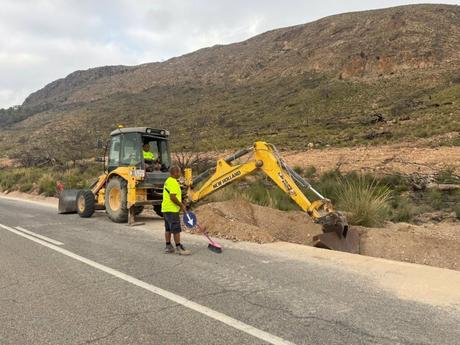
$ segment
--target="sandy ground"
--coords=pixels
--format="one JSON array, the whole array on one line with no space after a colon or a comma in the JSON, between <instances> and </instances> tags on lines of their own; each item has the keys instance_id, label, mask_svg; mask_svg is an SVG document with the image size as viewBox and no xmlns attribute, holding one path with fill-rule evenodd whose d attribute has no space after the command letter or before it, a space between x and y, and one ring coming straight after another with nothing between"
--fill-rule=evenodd
<instances>
[{"instance_id":1,"label":"sandy ground","mask_svg":"<svg viewBox=\"0 0 460 345\"><path fill-rule=\"evenodd\" d=\"M393 145L373 146L361 146L349 148L338 148L310 149L303 151L282 151L281 155L290 166L299 166L305 168L313 165L319 173L339 167L344 172L357 171L383 173L397 173L410 174L414 173L425 174L432 174L448 168L453 168L456 174L460 174L460 147L454 147L442 146L434 148L418 143L402 143ZM226 157L235 152L233 151L199 153L203 157L214 159ZM0 168L14 166L15 161L5 158L0 158Z\"/></svg>"},{"instance_id":2,"label":"sandy ground","mask_svg":"<svg viewBox=\"0 0 460 345\"><path fill-rule=\"evenodd\" d=\"M313 148L301 151L290 151L278 146L281 155L291 167L298 166L304 168L314 166L318 173L338 168L343 172L355 171L360 172L369 172L385 174L390 173L412 174L416 173L426 175L430 175L443 170L452 168L456 174L460 174L460 147L452 147L446 146L430 147L424 141L412 143L402 143L391 145L369 146L360 146L348 148L323 148L319 149ZM201 157L206 157L212 159L223 158L232 155L236 150L229 151L200 153Z\"/></svg>"},{"instance_id":3,"label":"sandy ground","mask_svg":"<svg viewBox=\"0 0 460 345\"><path fill-rule=\"evenodd\" d=\"M14 160L5 158L0 158L0 168L5 167L10 167L14 166Z\"/></svg>"},{"instance_id":4,"label":"sandy ground","mask_svg":"<svg viewBox=\"0 0 460 345\"><path fill-rule=\"evenodd\" d=\"M453 168L456 174L460 174L460 147L439 147L435 148L421 147L407 144L391 145L373 147L335 148L328 148L319 150L315 149L299 152L283 152L282 155L289 165L303 167L314 166L319 173L339 167L341 171L346 172L354 171L384 173L396 173L411 174L415 173L424 174L432 174L444 169Z\"/></svg>"},{"instance_id":5,"label":"sandy ground","mask_svg":"<svg viewBox=\"0 0 460 345\"><path fill-rule=\"evenodd\" d=\"M285 212L251 204L243 200L234 200L226 202L211 203L199 207L196 212L201 225L205 227L212 236L238 241L248 241L260 243L267 243L282 241L307 245L312 245L312 237L321 233L321 227L313 223L304 213L297 211ZM460 271L460 222L446 222L434 224L426 224L419 226L403 223L394 224L389 222L385 228L375 228L353 227L360 233L360 254L369 256L446 268Z\"/></svg>"}]
</instances>

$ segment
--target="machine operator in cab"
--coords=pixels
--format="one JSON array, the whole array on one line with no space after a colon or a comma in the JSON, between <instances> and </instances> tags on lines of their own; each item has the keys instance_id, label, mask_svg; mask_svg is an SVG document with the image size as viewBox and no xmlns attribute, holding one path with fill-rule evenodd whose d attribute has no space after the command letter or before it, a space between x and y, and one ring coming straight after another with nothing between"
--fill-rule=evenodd
<instances>
[{"instance_id":1,"label":"machine operator in cab","mask_svg":"<svg viewBox=\"0 0 460 345\"><path fill-rule=\"evenodd\" d=\"M144 161L146 164L146 169L147 171L160 170L161 166L161 165L158 159L156 159L154 154L150 151L150 144L147 143L143 145L143 155Z\"/></svg>"}]
</instances>

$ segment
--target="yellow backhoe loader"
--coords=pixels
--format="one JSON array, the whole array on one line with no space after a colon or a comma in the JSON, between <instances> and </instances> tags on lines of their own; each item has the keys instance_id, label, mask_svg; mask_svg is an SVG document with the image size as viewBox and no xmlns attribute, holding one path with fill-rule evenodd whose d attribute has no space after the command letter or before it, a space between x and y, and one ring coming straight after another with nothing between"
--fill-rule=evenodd
<instances>
[{"instance_id":1,"label":"yellow backhoe loader","mask_svg":"<svg viewBox=\"0 0 460 345\"><path fill-rule=\"evenodd\" d=\"M152 205L156 213L161 216L162 187L169 174L171 159L169 148L169 134L167 130L144 127L136 128L118 128L111 133L108 145L107 164L102 175L94 181L88 190L62 190L59 199L59 213L77 213L82 217L91 217L96 209L104 209L113 222L135 224L135 216L140 213L145 205ZM348 227L347 221L341 213L334 211L330 201L317 192L312 186L285 163L273 145L263 142L256 142L252 147L241 150L227 158L218 160L215 167L193 178L191 169L185 169L185 187L187 191L187 203L193 203L201 200L210 194L243 177L259 171L263 172L317 223L322 225L323 233L315 238L315 246L354 253L358 252L359 240L358 234ZM301 187L310 189L319 198L312 202L302 192ZM251 157L243 164L232 164L235 160L252 153ZM151 154L144 155L142 148L149 144ZM144 158L153 154L154 162Z\"/></svg>"},{"instance_id":2,"label":"yellow backhoe loader","mask_svg":"<svg viewBox=\"0 0 460 345\"><path fill-rule=\"evenodd\" d=\"M188 198L190 202L197 202L214 192L243 177L260 171L264 173L300 207L304 211L312 218L314 222L322 225L323 234L314 237L314 246L324 248L354 253L359 253L359 237L356 231L349 228L346 218L339 212L335 211L330 201L313 188L309 183L286 164L273 145L263 142L256 142L253 146L239 151L227 158L218 160L216 166L193 178L191 169L185 169L185 183L188 187ZM302 192L301 187L308 189L319 198L312 202ZM247 161L241 164L231 164L238 159L251 154Z\"/></svg>"},{"instance_id":3,"label":"yellow backhoe loader","mask_svg":"<svg viewBox=\"0 0 460 345\"><path fill-rule=\"evenodd\" d=\"M77 213L82 217L91 217L96 209L105 209L110 219L115 222L121 223L126 222L133 224L135 215L139 214L143 209L145 205L153 205L155 212L161 216L162 189L165 181L169 176L169 170L171 163L171 159L169 147L169 131L162 129L157 129L144 127L126 128L121 127L111 132L106 154L103 161L108 163L104 168L104 173L95 180L88 190L64 190L60 193L58 213ZM144 154L143 149L148 143L149 155ZM147 156L155 159L144 159Z\"/></svg>"}]
</instances>

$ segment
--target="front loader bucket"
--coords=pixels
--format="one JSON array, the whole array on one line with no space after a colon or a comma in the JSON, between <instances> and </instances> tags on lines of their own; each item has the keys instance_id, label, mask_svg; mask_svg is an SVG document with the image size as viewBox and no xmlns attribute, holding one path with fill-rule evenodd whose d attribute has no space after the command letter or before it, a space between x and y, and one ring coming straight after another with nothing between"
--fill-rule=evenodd
<instances>
[{"instance_id":1,"label":"front loader bucket","mask_svg":"<svg viewBox=\"0 0 460 345\"><path fill-rule=\"evenodd\" d=\"M358 232L350 228L346 219L340 212L332 212L316 220L317 224L322 224L324 233L313 237L314 245L316 247L357 254L359 253L359 236Z\"/></svg>"},{"instance_id":2,"label":"front loader bucket","mask_svg":"<svg viewBox=\"0 0 460 345\"><path fill-rule=\"evenodd\" d=\"M58 213L62 214L69 213L76 213L77 211L77 200L78 194L80 190L73 189L71 190L65 190L61 191L59 196Z\"/></svg>"}]
</instances>

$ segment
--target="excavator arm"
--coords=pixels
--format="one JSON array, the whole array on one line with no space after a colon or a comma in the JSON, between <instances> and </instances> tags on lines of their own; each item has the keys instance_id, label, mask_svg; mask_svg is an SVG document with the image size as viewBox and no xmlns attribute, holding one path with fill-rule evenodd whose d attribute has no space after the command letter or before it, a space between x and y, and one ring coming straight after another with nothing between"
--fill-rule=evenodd
<instances>
[{"instance_id":1,"label":"excavator arm","mask_svg":"<svg viewBox=\"0 0 460 345\"><path fill-rule=\"evenodd\" d=\"M188 197L191 203L201 200L212 193L245 176L260 171L264 173L300 207L304 211L317 223L322 225L323 234L314 238L314 246L330 249L356 253L359 249L359 237L357 233L349 229L347 221L341 213L334 211L331 202L317 191L304 179L286 164L273 145L263 142L256 142L253 147L244 149L224 159L219 159L215 167L193 178L191 169L185 169L185 182L188 187ZM302 191L301 187L311 190L319 198L311 202ZM242 164L232 164L235 160L252 153L252 157Z\"/></svg>"}]
</instances>

